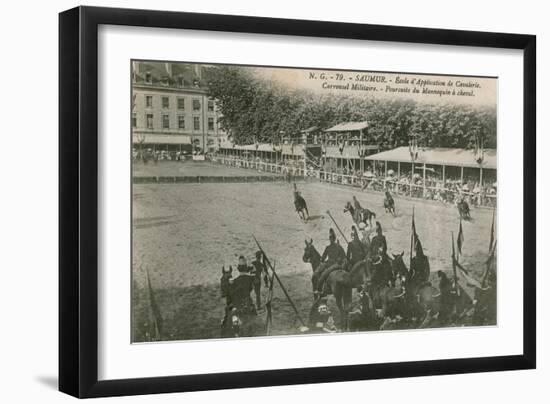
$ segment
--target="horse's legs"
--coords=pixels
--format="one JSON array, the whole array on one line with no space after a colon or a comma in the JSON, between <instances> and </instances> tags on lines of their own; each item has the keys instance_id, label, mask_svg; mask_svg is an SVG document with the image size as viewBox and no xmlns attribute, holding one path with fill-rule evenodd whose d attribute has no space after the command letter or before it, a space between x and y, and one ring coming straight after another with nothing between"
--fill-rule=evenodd
<instances>
[{"instance_id":1,"label":"horse's legs","mask_svg":"<svg viewBox=\"0 0 550 404\"><path fill-rule=\"evenodd\" d=\"M352 288L350 287L345 289L344 294L343 300L344 312L344 320L345 320L343 329L346 331L349 331L349 311L351 303L352 297Z\"/></svg>"},{"instance_id":2,"label":"horse's legs","mask_svg":"<svg viewBox=\"0 0 550 404\"><path fill-rule=\"evenodd\" d=\"M340 314L340 328L345 331L346 323L346 318L345 320L346 315L343 300L344 300L343 296L343 292L340 287L336 287L334 293L335 300Z\"/></svg>"}]
</instances>

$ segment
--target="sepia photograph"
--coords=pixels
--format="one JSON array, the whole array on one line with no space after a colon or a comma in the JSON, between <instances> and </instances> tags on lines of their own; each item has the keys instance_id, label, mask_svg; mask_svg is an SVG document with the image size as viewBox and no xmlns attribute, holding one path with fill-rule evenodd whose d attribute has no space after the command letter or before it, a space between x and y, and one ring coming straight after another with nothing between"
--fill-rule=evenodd
<instances>
[{"instance_id":1,"label":"sepia photograph","mask_svg":"<svg viewBox=\"0 0 550 404\"><path fill-rule=\"evenodd\" d=\"M270 337L341 333L400 332L420 329L498 326L497 283L497 106L498 78L451 75L444 72L407 72L345 71L317 68L232 65L132 59L128 78L131 82L132 228L131 343L231 338Z\"/></svg>"}]
</instances>

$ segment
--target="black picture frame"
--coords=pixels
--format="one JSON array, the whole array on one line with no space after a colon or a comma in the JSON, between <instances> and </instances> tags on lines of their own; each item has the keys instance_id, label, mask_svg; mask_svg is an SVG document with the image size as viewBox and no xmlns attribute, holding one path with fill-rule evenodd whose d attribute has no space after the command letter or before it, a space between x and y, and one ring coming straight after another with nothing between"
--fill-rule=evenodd
<instances>
[{"instance_id":1,"label":"black picture frame","mask_svg":"<svg viewBox=\"0 0 550 404\"><path fill-rule=\"evenodd\" d=\"M536 192L536 36L530 35L480 32L298 20L175 12L87 7L80 7L59 13L59 294L59 390L80 398L299 384L509 370L536 368ZM234 32L413 43L518 49L523 51L524 68L523 111L524 224L523 241L523 353L519 355L475 358L291 369L98 381L98 174L98 28L99 24Z\"/></svg>"}]
</instances>

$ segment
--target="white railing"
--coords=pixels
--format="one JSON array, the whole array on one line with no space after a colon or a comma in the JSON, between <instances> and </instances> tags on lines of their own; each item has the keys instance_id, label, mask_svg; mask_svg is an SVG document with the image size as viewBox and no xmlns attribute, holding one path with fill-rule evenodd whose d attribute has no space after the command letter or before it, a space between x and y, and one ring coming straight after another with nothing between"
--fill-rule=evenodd
<instances>
[{"instance_id":1,"label":"white railing","mask_svg":"<svg viewBox=\"0 0 550 404\"><path fill-rule=\"evenodd\" d=\"M388 178L364 177L324 171L316 169L309 169L304 173L304 168L275 163L271 163L252 159L248 160L233 157L213 156L212 161L217 163L235 167L245 168L284 175L288 173L295 177L305 177L314 178L321 182L348 186L375 191L384 192L387 188L392 194L416 198L439 201L445 203L455 203L458 197L465 197L470 205L496 207L497 199L496 195L483 193L454 190L438 186L419 185Z\"/></svg>"}]
</instances>

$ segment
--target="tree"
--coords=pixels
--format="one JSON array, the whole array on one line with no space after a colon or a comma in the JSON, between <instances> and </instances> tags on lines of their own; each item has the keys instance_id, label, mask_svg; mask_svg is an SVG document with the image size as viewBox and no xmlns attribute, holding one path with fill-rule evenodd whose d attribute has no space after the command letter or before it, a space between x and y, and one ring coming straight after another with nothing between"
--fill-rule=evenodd
<instances>
[{"instance_id":1,"label":"tree","mask_svg":"<svg viewBox=\"0 0 550 404\"><path fill-rule=\"evenodd\" d=\"M222 128L231 133L235 142L239 144L250 144L256 142L278 143L280 131L290 135L298 135L301 130L311 126L327 128L341 122L366 120L370 123L368 133L373 144L377 144L383 149L389 149L408 144L409 138L412 134L417 135L419 144L426 147L444 147L475 148L476 139L482 139L486 148L496 148L496 112L495 108L455 104L425 104L409 99L386 99L364 98L330 94L320 95L300 90L289 90L253 76L249 68L221 66L208 69L209 96L216 99L223 116L220 121Z\"/></svg>"}]
</instances>

